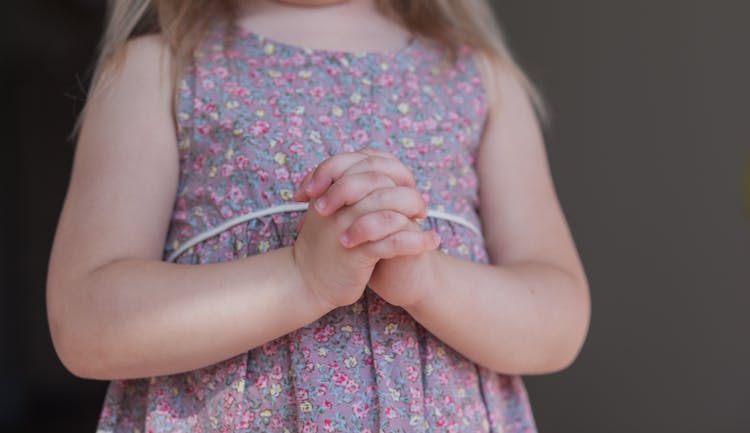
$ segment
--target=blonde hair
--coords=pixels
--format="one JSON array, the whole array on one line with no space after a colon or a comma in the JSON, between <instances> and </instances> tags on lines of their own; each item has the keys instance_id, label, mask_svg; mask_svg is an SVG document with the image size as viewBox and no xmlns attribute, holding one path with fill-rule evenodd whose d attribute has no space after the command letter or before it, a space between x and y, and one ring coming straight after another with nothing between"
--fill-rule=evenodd
<instances>
[{"instance_id":1,"label":"blonde hair","mask_svg":"<svg viewBox=\"0 0 750 433\"><path fill-rule=\"evenodd\" d=\"M501 29L487 0L375 0L380 12L403 25L412 32L440 42L446 49L450 60L455 61L459 44L466 44L478 50L479 67L485 71L484 77L491 81L494 77L493 71L499 67L512 74L521 84L529 97L540 120L545 124L549 115L541 93L519 66L507 45ZM122 59L125 45L129 39L145 34L161 34L170 52L175 95L177 79L213 18L220 16L231 20L237 11L233 0L108 0L107 26L99 47L99 55L94 67L90 93L102 83L106 71L119 65ZM78 131L86 107L85 105L75 129L74 134ZM486 87L493 88L495 82L487 82Z\"/></svg>"}]
</instances>

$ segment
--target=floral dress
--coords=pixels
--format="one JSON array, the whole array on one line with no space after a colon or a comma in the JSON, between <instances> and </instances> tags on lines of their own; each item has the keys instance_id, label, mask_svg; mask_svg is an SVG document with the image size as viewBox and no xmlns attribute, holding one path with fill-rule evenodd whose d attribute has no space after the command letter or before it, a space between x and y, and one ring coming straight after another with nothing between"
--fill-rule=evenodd
<instances>
[{"instance_id":1,"label":"floral dress","mask_svg":"<svg viewBox=\"0 0 750 433\"><path fill-rule=\"evenodd\" d=\"M180 177L163 260L190 266L235 260L295 243L299 219L308 204L294 202L291 195L304 176L330 156L368 146L391 152L411 169L429 210L422 227L439 232L442 252L470 261L488 263L478 212L478 184L474 165L487 110L486 97L470 47L462 45L456 63L449 63L441 46L418 35L399 51L388 53L312 49L273 40L242 28L233 40L225 40L227 26L214 25L201 41L181 79L178 91L178 136ZM387 303L367 287L362 297L352 305L336 308L311 324L225 361L187 373L109 382L97 430L102 433L219 432L386 432L537 432L522 377L500 374L474 363L430 333L401 308ZM492 334L489 329L476 329L477 333Z\"/></svg>"}]
</instances>

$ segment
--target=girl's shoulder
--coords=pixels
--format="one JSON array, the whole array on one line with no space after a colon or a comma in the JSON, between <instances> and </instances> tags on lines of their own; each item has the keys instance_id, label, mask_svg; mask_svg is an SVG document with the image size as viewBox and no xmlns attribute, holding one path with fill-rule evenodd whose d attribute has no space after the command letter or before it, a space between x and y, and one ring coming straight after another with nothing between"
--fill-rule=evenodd
<instances>
[{"instance_id":1,"label":"girl's shoulder","mask_svg":"<svg viewBox=\"0 0 750 433\"><path fill-rule=\"evenodd\" d=\"M95 84L91 91L92 95L98 89L105 90L118 84L126 84L133 82L157 83L158 87L171 88L173 80L169 73L173 60L169 46L160 34L149 34L135 37L128 40L104 59L100 76L94 78Z\"/></svg>"}]
</instances>

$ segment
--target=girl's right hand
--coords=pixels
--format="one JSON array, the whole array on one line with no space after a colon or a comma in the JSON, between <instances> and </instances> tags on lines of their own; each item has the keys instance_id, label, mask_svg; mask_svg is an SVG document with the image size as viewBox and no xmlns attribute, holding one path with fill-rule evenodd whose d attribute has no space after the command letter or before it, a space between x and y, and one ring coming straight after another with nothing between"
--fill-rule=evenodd
<instances>
[{"instance_id":1,"label":"girl's right hand","mask_svg":"<svg viewBox=\"0 0 750 433\"><path fill-rule=\"evenodd\" d=\"M337 179L325 194L326 206L322 209L317 208L323 201L320 197L311 201L293 248L295 262L304 282L327 307L333 308L351 304L361 297L378 260L403 255L415 255L437 247L439 239L433 232L414 231L412 218L426 215L426 203L416 189L397 184L411 177L411 173L396 158L384 158L378 161L380 169L369 171L353 170ZM373 157L360 151L332 156L320 166L338 166L345 170L364 157ZM358 237L354 246L346 245L344 234Z\"/></svg>"}]
</instances>

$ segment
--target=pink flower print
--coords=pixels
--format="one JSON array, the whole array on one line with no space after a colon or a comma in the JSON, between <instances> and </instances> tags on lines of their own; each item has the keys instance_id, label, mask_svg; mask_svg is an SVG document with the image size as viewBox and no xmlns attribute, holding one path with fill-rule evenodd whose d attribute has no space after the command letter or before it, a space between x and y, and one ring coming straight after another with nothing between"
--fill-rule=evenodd
<instances>
[{"instance_id":1,"label":"pink flower print","mask_svg":"<svg viewBox=\"0 0 750 433\"><path fill-rule=\"evenodd\" d=\"M307 390L300 388L298 388L296 394L298 401L303 401L308 399L308 394Z\"/></svg>"},{"instance_id":2,"label":"pink flower print","mask_svg":"<svg viewBox=\"0 0 750 433\"><path fill-rule=\"evenodd\" d=\"M323 403L323 405L326 409L330 409L333 408L333 403L331 401L327 400L326 399Z\"/></svg>"},{"instance_id":3,"label":"pink flower print","mask_svg":"<svg viewBox=\"0 0 750 433\"><path fill-rule=\"evenodd\" d=\"M325 115L322 115L318 117L318 122L325 126L326 126L330 125L331 121L329 117Z\"/></svg>"},{"instance_id":4,"label":"pink flower print","mask_svg":"<svg viewBox=\"0 0 750 433\"><path fill-rule=\"evenodd\" d=\"M278 342L276 341L270 341L264 344L263 343L262 349L265 355L271 357L276 355L278 351Z\"/></svg>"},{"instance_id":5,"label":"pink flower print","mask_svg":"<svg viewBox=\"0 0 750 433\"><path fill-rule=\"evenodd\" d=\"M275 380L279 380L282 378L283 374L281 368L281 366L277 364L272 367L271 372L269 375L271 379Z\"/></svg>"},{"instance_id":6,"label":"pink flower print","mask_svg":"<svg viewBox=\"0 0 750 433\"><path fill-rule=\"evenodd\" d=\"M346 91L341 85L335 84L330 89L332 95L336 98L341 98L346 92Z\"/></svg>"},{"instance_id":7,"label":"pink flower print","mask_svg":"<svg viewBox=\"0 0 750 433\"><path fill-rule=\"evenodd\" d=\"M201 171L206 163L206 154L202 153L201 154L195 157L195 162L193 162L193 171L197 173Z\"/></svg>"},{"instance_id":8,"label":"pink flower print","mask_svg":"<svg viewBox=\"0 0 750 433\"><path fill-rule=\"evenodd\" d=\"M226 178L230 176L234 170L234 169L233 165L224 163L221 167L221 177Z\"/></svg>"},{"instance_id":9,"label":"pink flower print","mask_svg":"<svg viewBox=\"0 0 750 433\"><path fill-rule=\"evenodd\" d=\"M209 125L202 125L197 128L199 134L202 135L207 135L211 133L212 129Z\"/></svg>"},{"instance_id":10,"label":"pink flower print","mask_svg":"<svg viewBox=\"0 0 750 433\"><path fill-rule=\"evenodd\" d=\"M409 117L400 117L397 122L398 122L398 127L402 130L409 130L412 126L412 119Z\"/></svg>"},{"instance_id":11,"label":"pink flower print","mask_svg":"<svg viewBox=\"0 0 750 433\"><path fill-rule=\"evenodd\" d=\"M424 126L426 130L431 131L437 128L437 122L431 117L429 117L423 121Z\"/></svg>"},{"instance_id":12,"label":"pink flower print","mask_svg":"<svg viewBox=\"0 0 750 433\"><path fill-rule=\"evenodd\" d=\"M328 324L323 327L319 327L314 330L314 338L319 342L323 342L328 341L329 337L335 334L335 330L333 326Z\"/></svg>"},{"instance_id":13,"label":"pink flower print","mask_svg":"<svg viewBox=\"0 0 750 433\"><path fill-rule=\"evenodd\" d=\"M309 92L310 95L316 98L320 98L325 95L325 90L322 86L317 86L312 88Z\"/></svg>"},{"instance_id":14,"label":"pink flower print","mask_svg":"<svg viewBox=\"0 0 750 433\"><path fill-rule=\"evenodd\" d=\"M238 155L235 159L235 164L238 169L242 170L246 169L249 165L249 160L246 156L242 155Z\"/></svg>"},{"instance_id":15,"label":"pink flower print","mask_svg":"<svg viewBox=\"0 0 750 433\"><path fill-rule=\"evenodd\" d=\"M265 388L265 387L267 383L267 378L266 376L261 374L261 375L258 376L255 382L255 385L256 387L261 389Z\"/></svg>"},{"instance_id":16,"label":"pink flower print","mask_svg":"<svg viewBox=\"0 0 750 433\"><path fill-rule=\"evenodd\" d=\"M323 428L325 431L332 432L334 431L334 428L330 419L325 419L323 424Z\"/></svg>"},{"instance_id":17,"label":"pink flower print","mask_svg":"<svg viewBox=\"0 0 750 433\"><path fill-rule=\"evenodd\" d=\"M369 138L369 137L366 131L362 129L358 129L353 132L352 137L357 143L362 144L366 142Z\"/></svg>"},{"instance_id":18,"label":"pink flower print","mask_svg":"<svg viewBox=\"0 0 750 433\"><path fill-rule=\"evenodd\" d=\"M357 392L359 386L356 381L352 380L349 380L345 385L345 391L349 393L353 394Z\"/></svg>"},{"instance_id":19,"label":"pink flower print","mask_svg":"<svg viewBox=\"0 0 750 433\"><path fill-rule=\"evenodd\" d=\"M384 87L388 87L392 86L394 82L394 78L390 74L384 73L385 74L380 74L375 80L377 84Z\"/></svg>"},{"instance_id":20,"label":"pink flower print","mask_svg":"<svg viewBox=\"0 0 750 433\"><path fill-rule=\"evenodd\" d=\"M209 146L209 151L213 156L217 155L222 152L223 146L221 143L216 142L212 142Z\"/></svg>"},{"instance_id":21,"label":"pink flower print","mask_svg":"<svg viewBox=\"0 0 750 433\"><path fill-rule=\"evenodd\" d=\"M214 73L218 78L223 79L227 77L229 75L227 69L223 67L215 67L213 70Z\"/></svg>"},{"instance_id":22,"label":"pink flower print","mask_svg":"<svg viewBox=\"0 0 750 433\"><path fill-rule=\"evenodd\" d=\"M230 408L234 402L235 401L233 393L230 392L224 396L223 403L223 407L226 409Z\"/></svg>"},{"instance_id":23,"label":"pink flower print","mask_svg":"<svg viewBox=\"0 0 750 433\"><path fill-rule=\"evenodd\" d=\"M224 195L219 194L215 191L211 191L210 196L211 201L215 206L219 206L223 204L224 200Z\"/></svg>"},{"instance_id":24,"label":"pink flower print","mask_svg":"<svg viewBox=\"0 0 750 433\"><path fill-rule=\"evenodd\" d=\"M376 354L383 354L385 351L385 347L383 344L379 342L375 342L374 344L373 342L373 352Z\"/></svg>"},{"instance_id":25,"label":"pink flower print","mask_svg":"<svg viewBox=\"0 0 750 433\"><path fill-rule=\"evenodd\" d=\"M390 130L392 126L392 123L390 119L386 118L381 118L381 123L383 126L385 130Z\"/></svg>"},{"instance_id":26,"label":"pink flower print","mask_svg":"<svg viewBox=\"0 0 750 433\"><path fill-rule=\"evenodd\" d=\"M356 332L352 334L350 338L350 342L354 345L359 345L363 344L364 340L362 334L358 332Z\"/></svg>"},{"instance_id":27,"label":"pink flower print","mask_svg":"<svg viewBox=\"0 0 750 433\"><path fill-rule=\"evenodd\" d=\"M349 377L345 374L341 372L336 372L333 376L333 378L334 384L342 386L349 382L350 381Z\"/></svg>"},{"instance_id":28,"label":"pink flower print","mask_svg":"<svg viewBox=\"0 0 750 433\"><path fill-rule=\"evenodd\" d=\"M387 407L386 407L384 412L385 412L387 418L393 419L394 418L398 415L396 411L393 407L389 406Z\"/></svg>"},{"instance_id":29,"label":"pink flower print","mask_svg":"<svg viewBox=\"0 0 750 433\"><path fill-rule=\"evenodd\" d=\"M236 87L233 92L235 96L239 97L240 98L244 98L248 97L250 94L250 90L244 87Z\"/></svg>"},{"instance_id":30,"label":"pink flower print","mask_svg":"<svg viewBox=\"0 0 750 433\"><path fill-rule=\"evenodd\" d=\"M356 401L352 406L353 411L356 417L361 418L362 418L366 415L369 410L369 405L366 404L360 401Z\"/></svg>"},{"instance_id":31,"label":"pink flower print","mask_svg":"<svg viewBox=\"0 0 750 433\"><path fill-rule=\"evenodd\" d=\"M368 308L369 312L370 315L374 315L376 316L380 313L381 309L381 308L380 304L376 303L371 303Z\"/></svg>"},{"instance_id":32,"label":"pink flower print","mask_svg":"<svg viewBox=\"0 0 750 433\"><path fill-rule=\"evenodd\" d=\"M317 396L325 395L328 391L328 387L324 383L320 383L318 386Z\"/></svg>"},{"instance_id":33,"label":"pink flower print","mask_svg":"<svg viewBox=\"0 0 750 433\"><path fill-rule=\"evenodd\" d=\"M289 152L296 155L301 156L305 154L305 150L303 146L303 145L296 141L291 144L289 148Z\"/></svg>"},{"instance_id":34,"label":"pink flower print","mask_svg":"<svg viewBox=\"0 0 750 433\"><path fill-rule=\"evenodd\" d=\"M253 136L257 137L261 135L265 134L270 130L270 126L267 122L263 121L257 121L248 128L248 132L250 132Z\"/></svg>"},{"instance_id":35,"label":"pink flower print","mask_svg":"<svg viewBox=\"0 0 750 433\"><path fill-rule=\"evenodd\" d=\"M215 83L212 80L206 79L202 81L202 87L206 89L212 89L215 87Z\"/></svg>"},{"instance_id":36,"label":"pink flower print","mask_svg":"<svg viewBox=\"0 0 750 433\"><path fill-rule=\"evenodd\" d=\"M311 421L306 421L303 427L303 433L316 433L317 431L317 425Z\"/></svg>"},{"instance_id":37,"label":"pink flower print","mask_svg":"<svg viewBox=\"0 0 750 433\"><path fill-rule=\"evenodd\" d=\"M289 123L293 125L294 126L299 127L303 124L303 120L300 116L294 115L293 115L289 117Z\"/></svg>"},{"instance_id":38,"label":"pink flower print","mask_svg":"<svg viewBox=\"0 0 750 433\"><path fill-rule=\"evenodd\" d=\"M275 178L280 181L284 182L288 180L289 178L289 173L286 167L280 167L274 171Z\"/></svg>"},{"instance_id":39,"label":"pink flower print","mask_svg":"<svg viewBox=\"0 0 750 433\"><path fill-rule=\"evenodd\" d=\"M413 382L417 380L419 375L419 372L416 367L412 366L408 366L410 367L407 367L407 378L408 380Z\"/></svg>"},{"instance_id":40,"label":"pink flower print","mask_svg":"<svg viewBox=\"0 0 750 433\"><path fill-rule=\"evenodd\" d=\"M364 112L368 115L373 115L375 112L376 108L377 108L375 104L371 102L370 102L363 104Z\"/></svg>"},{"instance_id":41,"label":"pink flower print","mask_svg":"<svg viewBox=\"0 0 750 433\"><path fill-rule=\"evenodd\" d=\"M271 419L271 423L270 423L272 428L277 429L281 428L283 424L282 421L282 417L279 415L274 415Z\"/></svg>"},{"instance_id":42,"label":"pink flower print","mask_svg":"<svg viewBox=\"0 0 750 433\"><path fill-rule=\"evenodd\" d=\"M158 413L162 415L168 415L171 410L171 406L167 402L163 401L159 401L156 406L157 406L157 413Z\"/></svg>"},{"instance_id":43,"label":"pink flower print","mask_svg":"<svg viewBox=\"0 0 750 433\"><path fill-rule=\"evenodd\" d=\"M404 344L402 340L395 340L392 345L391 348L397 355L402 355L405 349Z\"/></svg>"},{"instance_id":44,"label":"pink flower print","mask_svg":"<svg viewBox=\"0 0 750 433\"><path fill-rule=\"evenodd\" d=\"M301 128L293 126L292 126L287 129L288 134L296 138L298 138L302 137L302 133Z\"/></svg>"},{"instance_id":45,"label":"pink flower print","mask_svg":"<svg viewBox=\"0 0 750 433\"><path fill-rule=\"evenodd\" d=\"M198 98L193 98L193 105L196 111L202 112L203 110L204 104L202 100Z\"/></svg>"},{"instance_id":46,"label":"pink flower print","mask_svg":"<svg viewBox=\"0 0 750 433\"><path fill-rule=\"evenodd\" d=\"M300 66L304 64L305 60L305 56L298 52L295 52L290 58L292 64L296 66Z\"/></svg>"},{"instance_id":47,"label":"pink flower print","mask_svg":"<svg viewBox=\"0 0 750 433\"><path fill-rule=\"evenodd\" d=\"M269 175L266 171L262 170L258 170L257 173L257 174L259 178L262 182L267 182L269 177Z\"/></svg>"},{"instance_id":48,"label":"pink flower print","mask_svg":"<svg viewBox=\"0 0 750 433\"><path fill-rule=\"evenodd\" d=\"M202 107L203 108L202 110L203 112L208 114L212 113L216 111L216 104L214 103L209 103Z\"/></svg>"},{"instance_id":49,"label":"pink flower print","mask_svg":"<svg viewBox=\"0 0 750 433\"><path fill-rule=\"evenodd\" d=\"M351 121L355 121L360 117L362 116L362 111L360 108L354 107L350 107L347 113L348 119Z\"/></svg>"},{"instance_id":50,"label":"pink flower print","mask_svg":"<svg viewBox=\"0 0 750 433\"><path fill-rule=\"evenodd\" d=\"M229 189L227 194L229 198L232 202L236 203L240 201L244 198L244 194L242 190L238 187L236 185L232 185Z\"/></svg>"},{"instance_id":51,"label":"pink flower print","mask_svg":"<svg viewBox=\"0 0 750 433\"><path fill-rule=\"evenodd\" d=\"M222 217L227 218L233 217L234 213L230 207L225 205L226 206L222 206L220 212L222 216Z\"/></svg>"}]
</instances>

